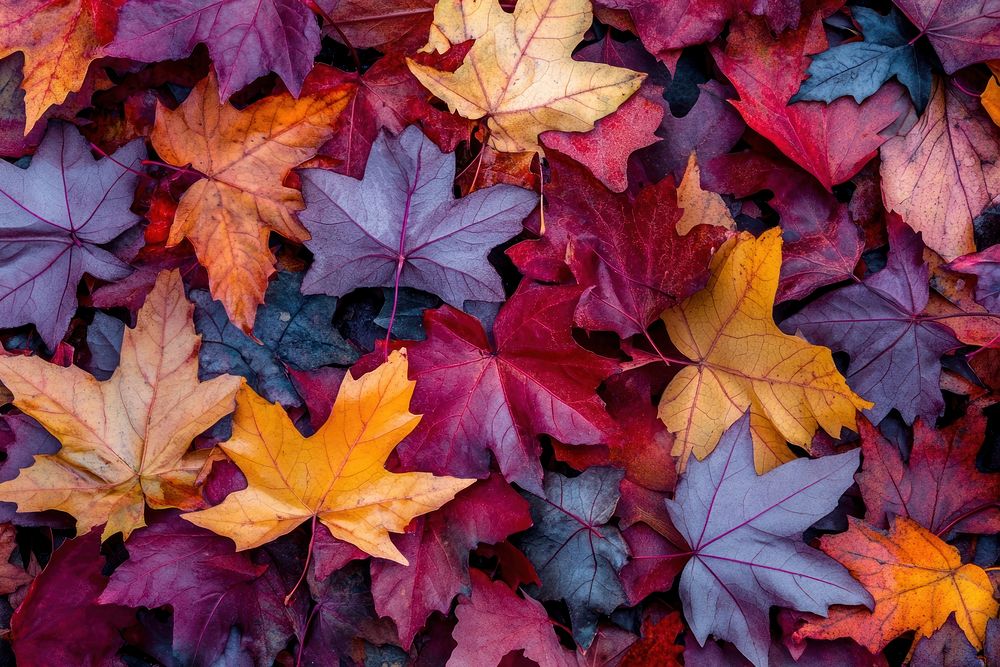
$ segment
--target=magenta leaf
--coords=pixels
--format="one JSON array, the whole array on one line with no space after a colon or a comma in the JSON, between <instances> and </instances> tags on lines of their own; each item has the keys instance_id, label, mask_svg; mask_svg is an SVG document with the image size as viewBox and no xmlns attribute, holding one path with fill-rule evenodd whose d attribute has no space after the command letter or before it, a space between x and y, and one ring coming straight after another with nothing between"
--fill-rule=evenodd
<instances>
[{"instance_id":1,"label":"magenta leaf","mask_svg":"<svg viewBox=\"0 0 1000 667\"><path fill-rule=\"evenodd\" d=\"M144 141L136 140L121 148L111 157L95 161L89 151L87 142L72 125L53 123L27 169L21 169L6 162L0 162L0 327L7 328L33 323L48 347L53 350L65 333L77 306L77 288L84 272L103 280L120 280L131 273L129 266L102 247L139 222L140 218L129 210L134 196L139 174L130 169L145 157Z\"/></svg>"},{"instance_id":2,"label":"magenta leaf","mask_svg":"<svg viewBox=\"0 0 1000 667\"><path fill-rule=\"evenodd\" d=\"M613 425L595 389L617 367L616 363L587 351L574 342L571 332L572 317L582 290L576 287L547 287L523 284L501 310L494 324L495 345L491 345L478 319L447 306L425 313L426 340L409 347L410 378L417 382L411 409L424 417L416 430L396 448L403 465L443 475L486 478L492 451L505 478L533 492L541 492L542 475L538 434L546 433L567 444L606 442Z\"/></svg>"},{"instance_id":3,"label":"magenta leaf","mask_svg":"<svg viewBox=\"0 0 1000 667\"><path fill-rule=\"evenodd\" d=\"M455 594L470 594L469 572L469 552L482 542L491 544L503 541L512 533L524 530L532 526L527 503L498 475L494 475L464 491L439 511L414 519L407 532L394 538L394 542L409 562L408 567L380 558L372 562L372 594L379 614L394 619L404 647L408 648L432 611L447 613Z\"/></svg>"},{"instance_id":4,"label":"magenta leaf","mask_svg":"<svg viewBox=\"0 0 1000 667\"><path fill-rule=\"evenodd\" d=\"M104 49L108 55L130 58L144 63L186 58L200 42L206 45L218 75L220 100L226 101L231 95L270 71L277 73L293 95L297 96L320 48L320 30L315 16L301 0L173 0L166 2L155 0L129 0L121 10L116 39Z\"/></svg>"}]
</instances>

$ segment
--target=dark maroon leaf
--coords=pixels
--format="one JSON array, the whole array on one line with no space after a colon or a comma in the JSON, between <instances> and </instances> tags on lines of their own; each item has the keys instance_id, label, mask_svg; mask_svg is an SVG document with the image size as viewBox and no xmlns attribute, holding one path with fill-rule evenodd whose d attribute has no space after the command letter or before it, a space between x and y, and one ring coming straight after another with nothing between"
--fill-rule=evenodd
<instances>
[{"instance_id":1,"label":"dark maroon leaf","mask_svg":"<svg viewBox=\"0 0 1000 667\"><path fill-rule=\"evenodd\" d=\"M468 568L469 554L480 542L491 544L505 540L510 534L524 530L532 526L527 504L499 475L494 475L459 494L441 510L415 519L406 532L393 540L410 565L402 565L382 559L372 562L372 593L378 613L394 620L404 647L408 649L432 611L447 613L455 594L470 595Z\"/></svg>"}]
</instances>

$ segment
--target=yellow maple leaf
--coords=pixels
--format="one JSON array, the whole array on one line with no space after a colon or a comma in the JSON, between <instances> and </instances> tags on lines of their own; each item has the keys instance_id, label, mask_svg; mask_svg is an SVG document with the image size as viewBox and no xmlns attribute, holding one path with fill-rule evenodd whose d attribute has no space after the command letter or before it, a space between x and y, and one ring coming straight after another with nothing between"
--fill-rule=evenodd
<instances>
[{"instance_id":1,"label":"yellow maple leaf","mask_svg":"<svg viewBox=\"0 0 1000 667\"><path fill-rule=\"evenodd\" d=\"M102 382L78 367L63 368L36 357L0 357L0 380L14 393L14 405L37 420L63 445L55 455L37 455L32 466L21 470L18 477L0 485L0 500L16 503L19 511L61 510L76 517L78 534L86 534L92 527L106 522L102 540L120 531L127 539L132 531L145 525L143 507L195 509L202 502L195 485L209 458L209 450L188 452L192 439L232 411L240 379L225 375L206 382L197 381L199 339L190 320L193 308L185 298L179 272L162 273L138 315L136 328L124 331L120 363L111 378Z\"/></svg>"},{"instance_id":2,"label":"yellow maple leaf","mask_svg":"<svg viewBox=\"0 0 1000 667\"><path fill-rule=\"evenodd\" d=\"M93 17L83 7L79 0L55 2L51 0L0 0L0 59L19 51L24 54L22 87L25 92L25 136L29 133L36 122L49 107L63 102L70 93L79 90L85 79L90 63L100 55Z\"/></svg>"},{"instance_id":3,"label":"yellow maple leaf","mask_svg":"<svg viewBox=\"0 0 1000 667\"><path fill-rule=\"evenodd\" d=\"M708 286L661 315L676 349L696 363L681 370L668 385L659 403L659 417L675 436L672 454L678 457L678 470L683 470L691 453L701 460L714 449L724 431L750 408L756 470L761 474L794 457L785 441L807 448L818 426L836 438L843 427L855 428L856 410L873 406L852 392L834 365L830 350L782 332L773 322L772 313L781 262L780 228L766 231L758 240L746 231L726 242L713 258Z\"/></svg>"},{"instance_id":4,"label":"yellow maple leaf","mask_svg":"<svg viewBox=\"0 0 1000 667\"><path fill-rule=\"evenodd\" d=\"M537 135L548 130L579 132L592 130L595 121L613 112L638 89L645 75L625 68L572 60L571 53L593 21L590 0L519 0L512 15L503 11L496 0L439 0L427 48L442 50L459 41L476 40L461 66L452 74L408 60L409 68L425 87L446 103L452 111L470 119L489 117L490 143L496 150L504 152L541 151Z\"/></svg>"},{"instance_id":5,"label":"yellow maple leaf","mask_svg":"<svg viewBox=\"0 0 1000 667\"><path fill-rule=\"evenodd\" d=\"M310 236L293 214L305 207L300 191L282 185L288 171L314 155L317 148L333 135L333 124L349 100L353 87L341 86L323 95L304 95L297 100L287 93L270 96L240 110L219 101L216 77L212 74L197 85L176 112L158 104L152 144L163 160L176 165L191 165L207 177L193 184L181 197L167 243L173 246L188 237L207 270L212 296L223 303L231 320L249 333L269 278L274 272L274 257L267 244L272 230L291 240L303 243Z\"/></svg>"},{"instance_id":6,"label":"yellow maple leaf","mask_svg":"<svg viewBox=\"0 0 1000 667\"><path fill-rule=\"evenodd\" d=\"M1000 125L1000 82L1000 61L992 61L987 63L992 73L985 89L981 95L981 103L989 114L995 124Z\"/></svg>"},{"instance_id":7,"label":"yellow maple leaf","mask_svg":"<svg viewBox=\"0 0 1000 667\"><path fill-rule=\"evenodd\" d=\"M336 537L374 555L407 565L407 561L389 539L388 532L402 532L413 518L439 508L476 480L440 477L424 472L390 473L383 465L395 446L414 429L421 418L408 410L415 383L407 379L406 351L392 353L386 363L359 378L345 377L327 422L312 437L302 437L281 406L270 403L245 386L238 395L232 438L220 446L247 476L248 488L230 494L219 506L183 515L190 522L232 539L239 550L257 547L290 532L306 520L320 521Z\"/></svg>"},{"instance_id":8,"label":"yellow maple leaf","mask_svg":"<svg viewBox=\"0 0 1000 667\"><path fill-rule=\"evenodd\" d=\"M908 631L916 631L915 643L922 637L930 637L954 613L958 625L976 650L983 647L988 620L997 616L1000 606L994 596L993 586L986 571L974 564L962 564L959 551L912 520L901 517L896 519L888 534L852 518L848 532L821 538L821 549L844 565L871 593L875 601L874 610L856 607L832 607L827 618L810 621L797 632L797 636L829 639L851 637L874 654L880 652L891 640Z\"/></svg>"},{"instance_id":9,"label":"yellow maple leaf","mask_svg":"<svg viewBox=\"0 0 1000 667\"><path fill-rule=\"evenodd\" d=\"M697 162L696 153L692 152L689 157L685 172L680 184L677 188L677 197L678 205L683 211L682 217L676 224L677 233L683 236L690 232L697 224L708 224L734 230L736 225L727 205L719 194L701 189L700 170Z\"/></svg>"}]
</instances>

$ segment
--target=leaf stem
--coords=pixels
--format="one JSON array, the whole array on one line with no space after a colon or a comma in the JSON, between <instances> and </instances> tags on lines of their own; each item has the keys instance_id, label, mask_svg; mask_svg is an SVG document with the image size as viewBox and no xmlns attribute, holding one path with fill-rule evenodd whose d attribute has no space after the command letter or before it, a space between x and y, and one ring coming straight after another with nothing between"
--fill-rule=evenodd
<instances>
[{"instance_id":1,"label":"leaf stem","mask_svg":"<svg viewBox=\"0 0 1000 667\"><path fill-rule=\"evenodd\" d=\"M296 657L296 667L301 667L302 660L308 632L314 617L320 608L320 604L316 604L308 616L299 644Z\"/></svg>"},{"instance_id":2,"label":"leaf stem","mask_svg":"<svg viewBox=\"0 0 1000 667\"><path fill-rule=\"evenodd\" d=\"M284 601L285 607L290 606L293 598L297 590L304 580L307 574L314 546L317 529L317 514L313 514L311 524L311 535L308 547L305 561L302 572L299 578L289 593L285 596Z\"/></svg>"},{"instance_id":3,"label":"leaf stem","mask_svg":"<svg viewBox=\"0 0 1000 667\"><path fill-rule=\"evenodd\" d=\"M981 505L961 514L935 533L938 537L942 537L952 530L956 525L969 518L983 511L993 508L1000 508L1000 501L993 501Z\"/></svg>"}]
</instances>

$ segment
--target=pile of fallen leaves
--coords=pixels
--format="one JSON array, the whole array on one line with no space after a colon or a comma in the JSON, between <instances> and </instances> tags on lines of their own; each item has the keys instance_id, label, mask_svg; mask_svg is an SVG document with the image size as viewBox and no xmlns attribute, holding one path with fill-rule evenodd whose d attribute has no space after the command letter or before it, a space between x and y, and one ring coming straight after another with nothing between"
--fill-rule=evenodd
<instances>
[{"instance_id":1,"label":"pile of fallen leaves","mask_svg":"<svg viewBox=\"0 0 1000 667\"><path fill-rule=\"evenodd\" d=\"M998 666L1000 652L1000 0L366 0L0 0L0 577L0 664L25 666L470 666Z\"/></svg>"}]
</instances>

